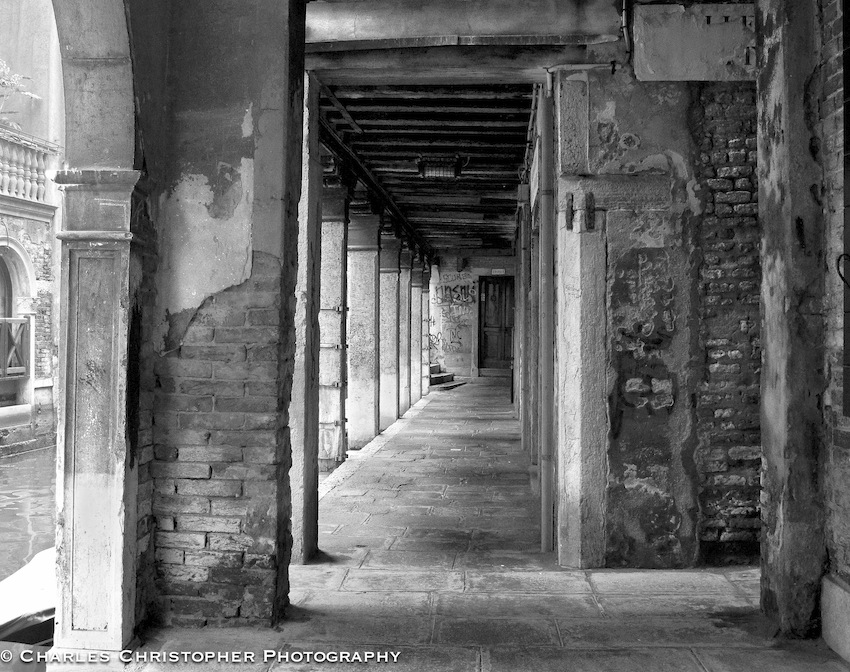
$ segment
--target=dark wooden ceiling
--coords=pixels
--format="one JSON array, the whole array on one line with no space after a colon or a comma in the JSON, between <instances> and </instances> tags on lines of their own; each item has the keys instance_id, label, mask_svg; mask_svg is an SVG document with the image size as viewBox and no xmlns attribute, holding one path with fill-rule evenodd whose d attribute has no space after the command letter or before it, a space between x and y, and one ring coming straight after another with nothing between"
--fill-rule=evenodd
<instances>
[{"instance_id":1,"label":"dark wooden ceiling","mask_svg":"<svg viewBox=\"0 0 850 672\"><path fill-rule=\"evenodd\" d=\"M505 84L497 85L429 86L323 86L321 101L322 138L327 149L359 163L396 207L388 210L402 217L435 253L461 248L510 248L514 237L517 188L520 182L519 174L525 159L532 104L532 84ZM422 178L417 162L421 158L450 160L458 154L463 165L460 178Z\"/></svg>"}]
</instances>

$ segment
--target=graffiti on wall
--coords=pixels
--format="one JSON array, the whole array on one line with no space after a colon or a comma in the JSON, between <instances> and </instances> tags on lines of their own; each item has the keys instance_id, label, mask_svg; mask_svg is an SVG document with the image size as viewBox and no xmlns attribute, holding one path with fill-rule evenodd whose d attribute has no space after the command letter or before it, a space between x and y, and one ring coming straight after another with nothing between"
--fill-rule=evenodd
<instances>
[{"instance_id":1,"label":"graffiti on wall","mask_svg":"<svg viewBox=\"0 0 850 672\"><path fill-rule=\"evenodd\" d=\"M432 293L431 301L438 316L430 337L431 346L434 355L438 360L446 355L471 352L471 329L477 307L477 291L471 272L457 272L455 273L443 273L438 284Z\"/></svg>"}]
</instances>

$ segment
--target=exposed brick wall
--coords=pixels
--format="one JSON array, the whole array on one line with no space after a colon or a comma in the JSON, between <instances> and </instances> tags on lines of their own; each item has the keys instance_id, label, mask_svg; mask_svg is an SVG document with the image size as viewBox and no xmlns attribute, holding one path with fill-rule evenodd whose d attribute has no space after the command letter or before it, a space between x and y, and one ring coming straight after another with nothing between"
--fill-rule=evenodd
<instances>
[{"instance_id":1,"label":"exposed brick wall","mask_svg":"<svg viewBox=\"0 0 850 672\"><path fill-rule=\"evenodd\" d=\"M850 252L848 233L845 229L843 156L844 152L843 117L845 94L843 84L844 47L842 32L843 17L840 0L825 0L822 7L823 49L822 73L823 89L820 110L822 148L825 177L828 264L826 283L827 328L826 368L829 378L829 386L824 405L830 440L826 450L825 471L825 496L827 512L826 530L829 570L850 581L850 459L850 409L846 403L847 394L844 384L848 369L845 359L845 330L850 290L845 289L835 270L834 261L842 252ZM846 262L843 266L846 275L850 266Z\"/></svg>"},{"instance_id":2,"label":"exposed brick wall","mask_svg":"<svg viewBox=\"0 0 850 672\"><path fill-rule=\"evenodd\" d=\"M177 350L157 359L154 441L155 458L151 466L154 483L153 511L156 519L156 571L161 614L165 622L177 625L269 623L272 613L277 566L276 552L278 483L288 465L280 464L276 439L280 280L281 264L271 255L255 253L250 280L210 297L196 312Z\"/></svg>"},{"instance_id":3,"label":"exposed brick wall","mask_svg":"<svg viewBox=\"0 0 850 672\"><path fill-rule=\"evenodd\" d=\"M761 457L759 424L760 326L760 301L759 228L756 175L756 110L755 85L748 83L698 85L694 111L694 138L700 153L698 172L705 198L705 213L698 238L702 254L700 273L700 346L704 354L704 377L697 391L698 437L699 445L696 457L699 479L701 560L711 564L757 560L759 552L759 502Z\"/></svg>"}]
</instances>

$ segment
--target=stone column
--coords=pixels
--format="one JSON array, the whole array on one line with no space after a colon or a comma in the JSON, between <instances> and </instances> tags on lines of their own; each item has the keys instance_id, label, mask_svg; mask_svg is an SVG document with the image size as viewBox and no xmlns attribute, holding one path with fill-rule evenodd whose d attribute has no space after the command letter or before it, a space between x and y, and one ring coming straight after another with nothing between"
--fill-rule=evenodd
<instances>
[{"instance_id":1,"label":"stone column","mask_svg":"<svg viewBox=\"0 0 850 672\"><path fill-rule=\"evenodd\" d=\"M334 468L344 461L347 448L346 406L347 386L347 265L348 225L350 192L338 175L324 180L321 208L322 215L321 254L321 292L319 324L321 342L319 372L319 445L318 452L320 469L326 471Z\"/></svg>"},{"instance_id":2,"label":"stone column","mask_svg":"<svg viewBox=\"0 0 850 672\"><path fill-rule=\"evenodd\" d=\"M761 507L763 530L761 550L761 607L783 634L799 637L813 634L820 619L819 604L821 581L825 562L824 505L821 484L825 440L823 411L824 371L824 213L820 198L823 182L823 167L811 121L813 101L817 101L820 68L817 4L786 0L759 0L757 4L758 46L758 204L764 233L761 248L763 329L762 334L763 363L761 375L761 440L763 449Z\"/></svg>"},{"instance_id":3,"label":"stone column","mask_svg":"<svg viewBox=\"0 0 850 672\"><path fill-rule=\"evenodd\" d=\"M399 385L399 339L400 335L399 322L399 296L400 252L401 242L392 231L381 232L380 269L380 382L379 428L382 432L398 419L400 390Z\"/></svg>"},{"instance_id":4,"label":"stone column","mask_svg":"<svg viewBox=\"0 0 850 672\"><path fill-rule=\"evenodd\" d=\"M530 232L529 267L530 273L528 303L527 347L528 377L528 402L529 410L527 431L532 465L539 465L539 407L538 403L539 383L538 371L539 341L539 326L538 322L539 304L539 231L534 220Z\"/></svg>"},{"instance_id":5,"label":"stone column","mask_svg":"<svg viewBox=\"0 0 850 672\"><path fill-rule=\"evenodd\" d=\"M411 330L411 277L412 255L409 249L403 247L400 253L399 302L399 381L399 417L403 416L411 406L410 367L411 358L410 354Z\"/></svg>"},{"instance_id":6,"label":"stone column","mask_svg":"<svg viewBox=\"0 0 850 672\"><path fill-rule=\"evenodd\" d=\"M61 274L60 355L57 432L57 555L58 593L54 645L57 650L81 649L119 652L131 642L135 625L137 456L129 453L126 432L127 355L129 314L130 196L139 173L127 170L61 171L55 180L65 188L65 229L58 234L62 247Z\"/></svg>"},{"instance_id":7,"label":"stone column","mask_svg":"<svg viewBox=\"0 0 850 672\"><path fill-rule=\"evenodd\" d=\"M556 338L557 366L555 383L559 401L556 415L557 477L558 488L556 541L559 565L586 568L603 566L605 557L605 502L606 494L608 434L606 365L608 360L606 338L606 243L604 225L603 212L594 210L593 195L572 176L587 175L589 86L583 76L562 74L554 101L557 107L556 155L559 175L556 231L557 305L559 329ZM603 194L610 183L601 177L593 186Z\"/></svg>"},{"instance_id":8,"label":"stone column","mask_svg":"<svg viewBox=\"0 0 850 672\"><path fill-rule=\"evenodd\" d=\"M411 308L410 351L410 400L411 406L420 400L422 396L421 365L422 317L422 300L423 280L422 261L414 259L411 275Z\"/></svg>"},{"instance_id":9,"label":"stone column","mask_svg":"<svg viewBox=\"0 0 850 672\"><path fill-rule=\"evenodd\" d=\"M524 452L531 453L532 444L529 426L530 416L530 405L529 350L528 345L530 338L529 328L530 258L531 229L528 185L521 185L519 202L521 209L519 222L518 267L517 284L518 332L519 336L518 349L520 368L520 377L517 397L519 409L522 448Z\"/></svg>"},{"instance_id":10,"label":"stone column","mask_svg":"<svg viewBox=\"0 0 850 672\"><path fill-rule=\"evenodd\" d=\"M379 246L380 215L372 212L367 202L360 202L351 206L348 247L348 296L349 304L348 327L348 389L347 408L350 449L360 449L379 433L379 411L380 389L379 363L380 341L379 317L380 313Z\"/></svg>"},{"instance_id":11,"label":"stone column","mask_svg":"<svg viewBox=\"0 0 850 672\"><path fill-rule=\"evenodd\" d=\"M323 167L319 153L319 84L313 77L308 75L305 79L305 101L303 134L302 185L299 206L298 241L298 263L296 287L295 338L295 356L291 398L289 410L292 463L290 474L292 505L292 563L306 563L318 550L318 523L319 343L319 313L321 250L321 200Z\"/></svg>"},{"instance_id":12,"label":"stone column","mask_svg":"<svg viewBox=\"0 0 850 672\"><path fill-rule=\"evenodd\" d=\"M430 263L426 260L423 273L421 301L422 309L421 358L421 395L426 396L430 391L430 282L431 272Z\"/></svg>"}]
</instances>

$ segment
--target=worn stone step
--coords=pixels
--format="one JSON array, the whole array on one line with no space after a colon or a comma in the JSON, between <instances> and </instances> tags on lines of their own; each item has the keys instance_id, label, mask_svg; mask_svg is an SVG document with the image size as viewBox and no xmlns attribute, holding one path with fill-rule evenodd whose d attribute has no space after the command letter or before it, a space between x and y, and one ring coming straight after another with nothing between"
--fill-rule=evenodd
<instances>
[{"instance_id":1,"label":"worn stone step","mask_svg":"<svg viewBox=\"0 0 850 672\"><path fill-rule=\"evenodd\" d=\"M430 374L437 374L442 373L442 369L440 365L438 364L430 364Z\"/></svg>"},{"instance_id":2,"label":"worn stone step","mask_svg":"<svg viewBox=\"0 0 850 672\"><path fill-rule=\"evenodd\" d=\"M454 374L450 373L439 373L435 374L433 372L430 376L430 385L440 385L445 383L454 382Z\"/></svg>"}]
</instances>

